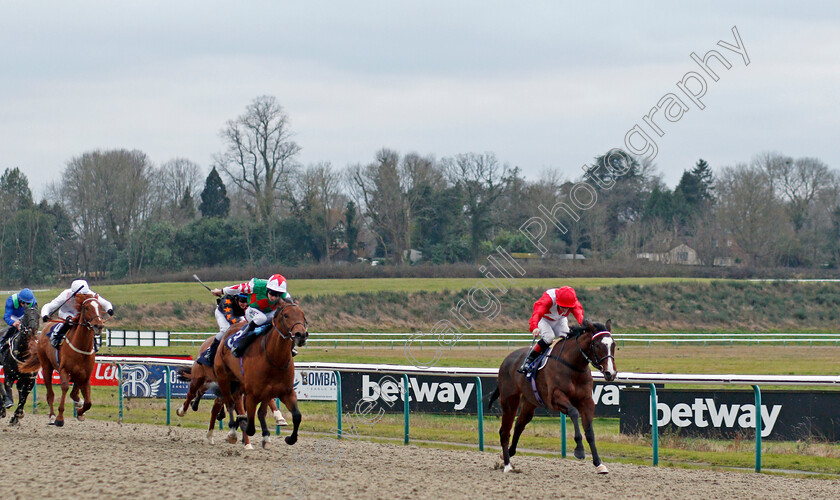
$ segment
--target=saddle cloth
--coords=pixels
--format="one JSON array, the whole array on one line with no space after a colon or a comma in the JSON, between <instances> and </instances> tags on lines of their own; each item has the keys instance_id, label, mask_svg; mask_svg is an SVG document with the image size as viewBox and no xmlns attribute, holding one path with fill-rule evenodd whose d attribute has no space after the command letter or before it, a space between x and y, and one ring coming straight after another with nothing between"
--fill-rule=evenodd
<instances>
[{"instance_id":1,"label":"saddle cloth","mask_svg":"<svg viewBox=\"0 0 840 500\"><path fill-rule=\"evenodd\" d=\"M54 323L49 329L46 333L47 339L48 337L51 341L53 336L59 329L60 329L63 324L64 323Z\"/></svg>"},{"instance_id":2,"label":"saddle cloth","mask_svg":"<svg viewBox=\"0 0 840 500\"><path fill-rule=\"evenodd\" d=\"M247 324L234 334L229 337L225 340L228 349L233 350L237 346L239 341L243 336L244 331ZM263 325L258 326L252 333L256 336L261 335L268 328L269 324L268 323Z\"/></svg>"},{"instance_id":3,"label":"saddle cloth","mask_svg":"<svg viewBox=\"0 0 840 500\"><path fill-rule=\"evenodd\" d=\"M528 378L532 377L547 364L547 362L554 348L560 341L565 340L565 336L556 338L545 352L541 353L529 367L528 372Z\"/></svg>"}]
</instances>

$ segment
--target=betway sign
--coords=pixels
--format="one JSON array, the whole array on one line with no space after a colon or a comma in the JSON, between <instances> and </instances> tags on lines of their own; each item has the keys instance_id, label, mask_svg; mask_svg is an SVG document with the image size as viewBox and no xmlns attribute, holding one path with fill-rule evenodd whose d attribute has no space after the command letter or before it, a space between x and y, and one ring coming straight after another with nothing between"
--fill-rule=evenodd
<instances>
[{"instance_id":1,"label":"betway sign","mask_svg":"<svg viewBox=\"0 0 840 500\"><path fill-rule=\"evenodd\" d=\"M408 393L410 410L414 412L437 413L476 413L477 382L475 377L451 377L418 375L408 377ZM374 402L386 412L402 412L404 404L404 392L402 376L342 372L342 385L343 409L352 413L360 401ZM596 403L596 416L617 417L620 394L620 386L611 384L597 384L593 391L593 398ZM483 396L483 404L485 408L491 394L496 389L497 377L481 377ZM497 402L488 414L498 414L500 410ZM537 409L537 415L547 415L551 413L543 409Z\"/></svg>"},{"instance_id":2,"label":"betway sign","mask_svg":"<svg viewBox=\"0 0 840 500\"><path fill-rule=\"evenodd\" d=\"M657 392L657 424L661 430L670 430L684 435L708 437L732 437L739 434L754 435L758 415L752 391L707 391L661 390ZM760 409L762 424L761 437L773 439L801 439L815 437L835 442L840 434L840 392L830 391L791 392L787 391L762 391L762 403ZM633 391L623 393L620 432L630 434L650 432L652 424L650 413L650 395L648 391Z\"/></svg>"}]
</instances>

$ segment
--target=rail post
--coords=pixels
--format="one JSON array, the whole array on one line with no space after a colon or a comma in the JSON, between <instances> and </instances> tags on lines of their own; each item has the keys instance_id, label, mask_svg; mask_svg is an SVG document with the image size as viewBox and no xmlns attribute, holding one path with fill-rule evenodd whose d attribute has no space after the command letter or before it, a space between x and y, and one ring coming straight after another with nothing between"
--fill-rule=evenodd
<instances>
[{"instance_id":1,"label":"rail post","mask_svg":"<svg viewBox=\"0 0 840 500\"><path fill-rule=\"evenodd\" d=\"M280 400L279 398L275 398L275 405L278 409L279 412L280 410ZM276 436L280 436L280 432L281 432L279 423L276 426Z\"/></svg>"},{"instance_id":2,"label":"rail post","mask_svg":"<svg viewBox=\"0 0 840 500\"><path fill-rule=\"evenodd\" d=\"M166 378L166 425L169 426L171 422L171 369L168 365L164 367L164 374Z\"/></svg>"},{"instance_id":3,"label":"rail post","mask_svg":"<svg viewBox=\"0 0 840 500\"><path fill-rule=\"evenodd\" d=\"M653 465L657 466L659 461L658 438L658 423L657 400L655 384L651 383L649 385L651 393L650 399L651 401L651 414L653 457Z\"/></svg>"},{"instance_id":4,"label":"rail post","mask_svg":"<svg viewBox=\"0 0 840 500\"><path fill-rule=\"evenodd\" d=\"M407 374L403 374L404 401L404 444L409 444L409 382Z\"/></svg>"},{"instance_id":5,"label":"rail post","mask_svg":"<svg viewBox=\"0 0 840 500\"><path fill-rule=\"evenodd\" d=\"M122 365L117 363L118 379L118 395L119 417L119 422L122 423L123 421L123 395L122 378L123 380L122 373Z\"/></svg>"},{"instance_id":6,"label":"rail post","mask_svg":"<svg viewBox=\"0 0 840 500\"><path fill-rule=\"evenodd\" d=\"M341 376L340 371L336 370L335 372L337 383L337 406L336 404L337 412L337 438L342 440L342 408L343 404L342 399L342 389Z\"/></svg>"},{"instance_id":7,"label":"rail post","mask_svg":"<svg viewBox=\"0 0 840 500\"><path fill-rule=\"evenodd\" d=\"M566 459L567 453L567 445L566 414L562 414L561 417L561 457Z\"/></svg>"},{"instance_id":8,"label":"rail post","mask_svg":"<svg viewBox=\"0 0 840 500\"><path fill-rule=\"evenodd\" d=\"M479 451L484 451L484 438L483 423L484 419L483 408L483 391L482 382L479 376L476 376L476 396L477 408L478 424L479 446Z\"/></svg>"},{"instance_id":9,"label":"rail post","mask_svg":"<svg viewBox=\"0 0 840 500\"><path fill-rule=\"evenodd\" d=\"M33 414L35 414L37 407L37 382L33 385L32 392L32 410Z\"/></svg>"},{"instance_id":10,"label":"rail post","mask_svg":"<svg viewBox=\"0 0 840 500\"><path fill-rule=\"evenodd\" d=\"M752 387L754 391L755 399L756 431L756 439L755 472L761 472L761 443L762 425L761 402L761 393L758 385L753 385Z\"/></svg>"}]
</instances>

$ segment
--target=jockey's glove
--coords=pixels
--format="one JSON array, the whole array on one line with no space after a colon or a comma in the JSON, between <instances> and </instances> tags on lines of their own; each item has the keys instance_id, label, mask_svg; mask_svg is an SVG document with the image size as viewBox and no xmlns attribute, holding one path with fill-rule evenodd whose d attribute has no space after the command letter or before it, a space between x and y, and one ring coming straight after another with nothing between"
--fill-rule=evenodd
<instances>
[{"instance_id":1,"label":"jockey's glove","mask_svg":"<svg viewBox=\"0 0 840 500\"><path fill-rule=\"evenodd\" d=\"M114 311L113 309L109 309L108 311L107 309L107 312L109 316L113 316L114 315Z\"/></svg>"},{"instance_id":2,"label":"jockey's glove","mask_svg":"<svg viewBox=\"0 0 840 500\"><path fill-rule=\"evenodd\" d=\"M42 318L42 319L44 322L48 322L50 319L51 318L47 315L44 315Z\"/></svg>"}]
</instances>

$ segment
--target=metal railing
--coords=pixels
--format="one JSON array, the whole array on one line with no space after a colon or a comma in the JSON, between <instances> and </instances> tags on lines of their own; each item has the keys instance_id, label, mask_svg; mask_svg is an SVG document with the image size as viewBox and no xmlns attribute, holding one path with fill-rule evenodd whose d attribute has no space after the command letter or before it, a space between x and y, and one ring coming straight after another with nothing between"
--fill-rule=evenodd
<instances>
[{"instance_id":1,"label":"metal railing","mask_svg":"<svg viewBox=\"0 0 840 500\"><path fill-rule=\"evenodd\" d=\"M646 384L650 388L653 465L658 465L659 452L656 384L725 385L749 385L754 389L755 409L761 409L761 394L759 386L812 386L840 388L840 376L741 375L671 374L620 372L613 383L630 384ZM337 400L336 404L337 438L343 438L342 422L343 404L341 389L341 371L402 375L403 389L407 396L409 389L408 375L471 376L476 378L476 397L479 450L484 451L483 412L483 392L481 376L495 376L499 371L495 368L479 368L445 367L423 368L411 365L302 362L294 364L298 369L332 371L337 375ZM157 358L98 356L97 362L117 365L119 381L119 419L123 419L122 364L138 364L161 365L166 366L166 401L167 425L170 425L171 407L171 366L191 366L193 362L188 360ZM756 425L755 472L761 472L761 435L763 430L762 411L755 410ZM404 443L409 444L409 398L404 396ZM561 417L561 454L566 457L566 415ZM592 372L593 378L600 381L605 379L600 372ZM279 435L279 425L276 430Z\"/></svg>"},{"instance_id":2,"label":"metal railing","mask_svg":"<svg viewBox=\"0 0 840 500\"><path fill-rule=\"evenodd\" d=\"M416 344L421 348L425 344L440 344L449 347L456 345L469 345L477 348L503 345L507 347L529 344L533 338L530 333L466 333L442 337L431 333L345 332L313 332L307 342L315 344L332 344L334 348L356 345L363 347L376 344L393 348L409 342ZM815 345L831 345L840 346L840 333L755 333L743 334L721 333L614 333L613 338L620 344L641 343L650 345L657 344L672 344L677 345L685 343L707 345L727 344L731 345L744 343L748 344ZM106 345L114 346L144 346L199 345L217 332L182 332L130 330L108 330Z\"/></svg>"}]
</instances>

